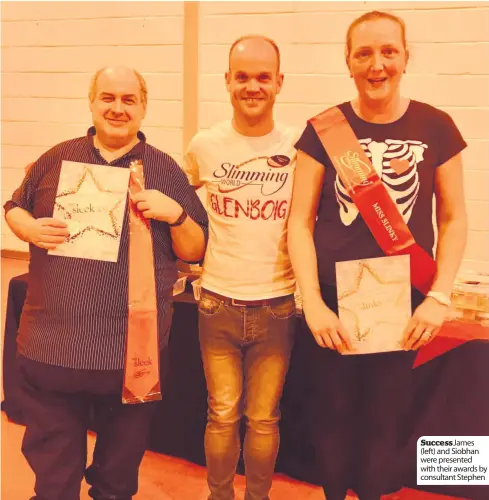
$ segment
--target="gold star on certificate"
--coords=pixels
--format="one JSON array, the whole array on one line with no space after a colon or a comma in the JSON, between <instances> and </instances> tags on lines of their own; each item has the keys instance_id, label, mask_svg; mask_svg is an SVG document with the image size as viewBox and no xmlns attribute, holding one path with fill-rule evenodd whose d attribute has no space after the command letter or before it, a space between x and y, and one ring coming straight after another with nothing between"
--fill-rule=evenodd
<instances>
[{"instance_id":1,"label":"gold star on certificate","mask_svg":"<svg viewBox=\"0 0 489 500\"><path fill-rule=\"evenodd\" d=\"M348 282L351 286L346 290L339 290L338 298L339 310L346 327L354 334L354 340L361 342L368 338L373 331L380 326L401 325L406 321L406 314L407 308L403 306L410 302L410 285L408 280L401 277L395 272L389 272L390 267L375 266L371 261L376 259L370 259L369 263L362 261L357 262L354 276L349 276Z\"/></svg>"},{"instance_id":2,"label":"gold star on certificate","mask_svg":"<svg viewBox=\"0 0 489 500\"><path fill-rule=\"evenodd\" d=\"M92 231L107 237L117 239L120 232L115 213L120 204L124 201L124 197L119 193L115 193L111 190L105 189L88 166L84 166L82 174L77 180L74 186L63 191L56 196L55 207L63 212L70 234L66 241L73 242L87 232Z\"/></svg>"}]
</instances>

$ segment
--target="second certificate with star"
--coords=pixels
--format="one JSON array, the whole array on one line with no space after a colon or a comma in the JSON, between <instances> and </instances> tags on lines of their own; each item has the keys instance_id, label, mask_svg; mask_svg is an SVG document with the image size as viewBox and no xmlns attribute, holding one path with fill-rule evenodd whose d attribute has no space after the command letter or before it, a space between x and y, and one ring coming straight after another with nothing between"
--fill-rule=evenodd
<instances>
[{"instance_id":1,"label":"second certificate with star","mask_svg":"<svg viewBox=\"0 0 489 500\"><path fill-rule=\"evenodd\" d=\"M411 315L410 259L409 255L402 255L340 262L336 263L337 288L339 312L339 318L349 333L354 350L351 354L364 354L402 350L401 342L403 334Z\"/></svg>"},{"instance_id":2,"label":"second certificate with star","mask_svg":"<svg viewBox=\"0 0 489 500\"><path fill-rule=\"evenodd\" d=\"M48 254L69 257L74 257L116 262L118 258L120 239L126 206L130 172L129 169L68 161L63 161L58 186L54 207L53 217L61 220L67 223L70 235L64 243L57 246L56 250L50 250Z\"/></svg>"}]
</instances>

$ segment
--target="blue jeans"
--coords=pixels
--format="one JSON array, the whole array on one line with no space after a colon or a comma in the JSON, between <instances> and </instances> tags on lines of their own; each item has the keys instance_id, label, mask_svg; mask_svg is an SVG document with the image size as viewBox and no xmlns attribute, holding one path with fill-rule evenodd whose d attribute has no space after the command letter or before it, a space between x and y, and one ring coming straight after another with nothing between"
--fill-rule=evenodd
<instances>
[{"instance_id":1,"label":"blue jeans","mask_svg":"<svg viewBox=\"0 0 489 500\"><path fill-rule=\"evenodd\" d=\"M245 415L247 427L244 445L244 458L246 474L246 489L245 500L268 500L279 446L279 431L278 424L280 417L279 404L293 344L295 328L295 303L293 295L285 296L271 306L257 307L248 307L230 305L203 290L199 306L199 333L202 356L208 391L208 420L205 435L205 448L210 494L209 500L234 500L233 481L240 452L239 428L241 417Z\"/></svg>"}]
</instances>

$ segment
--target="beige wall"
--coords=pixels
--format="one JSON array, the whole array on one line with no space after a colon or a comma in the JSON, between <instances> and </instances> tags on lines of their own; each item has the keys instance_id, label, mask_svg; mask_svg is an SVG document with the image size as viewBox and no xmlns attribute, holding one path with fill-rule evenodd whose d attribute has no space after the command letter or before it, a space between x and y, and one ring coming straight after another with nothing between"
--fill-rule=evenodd
<instances>
[{"instance_id":1,"label":"beige wall","mask_svg":"<svg viewBox=\"0 0 489 500\"><path fill-rule=\"evenodd\" d=\"M489 2L203 2L199 4L198 40L199 44L198 126L204 128L230 116L230 107L223 80L229 45L238 36L249 33L262 33L275 39L280 46L286 80L276 108L277 118L302 127L308 118L325 107L351 98L355 93L343 60L344 36L348 25L358 14L375 9L392 10L406 21L411 60L403 84L403 94L439 107L452 115L470 146L465 154L466 192L470 223L470 233L464 268L489 270L489 81ZM187 137L194 126L184 114L181 100L183 85L183 6L181 2L121 3L22 3L3 3L2 26L2 155L3 195L9 194L22 178L22 166L59 141L84 133L90 118L84 96L90 73L104 64L121 62L135 66L147 77L150 94L148 117L144 128L151 142L181 160L183 131ZM2 248L26 248L8 235L2 242Z\"/></svg>"}]
</instances>

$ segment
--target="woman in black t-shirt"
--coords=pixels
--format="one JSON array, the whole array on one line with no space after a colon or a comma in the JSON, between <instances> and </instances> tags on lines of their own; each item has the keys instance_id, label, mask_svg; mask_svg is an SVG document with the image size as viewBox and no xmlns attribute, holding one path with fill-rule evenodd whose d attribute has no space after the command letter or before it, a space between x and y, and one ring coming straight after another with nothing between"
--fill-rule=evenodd
<instances>
[{"instance_id":1,"label":"woman in black t-shirt","mask_svg":"<svg viewBox=\"0 0 489 500\"><path fill-rule=\"evenodd\" d=\"M380 495L401 488L402 480L396 457L402 444L403 422L410 403L412 365L418 348L430 341L437 333L445 318L452 288L465 249L467 228L463 187L461 151L467 146L452 120L446 113L427 104L401 97L399 85L409 59L403 21L395 16L380 12L370 12L353 21L347 33L346 62L358 91L356 98L339 106L418 244L431 256L434 243L432 203L435 194L438 237L436 252L437 271L428 297L413 289L412 296L413 316L406 327L404 350L385 353L343 356L352 347L349 334L339 320L335 281L335 262L376 257L384 255L338 176L312 125L308 124L296 146L298 153L288 237L289 251L302 296L305 320L318 345L313 362L315 388L313 429L317 460L328 500L343 500L347 489L353 488L362 500L380 499Z\"/></svg>"}]
</instances>

